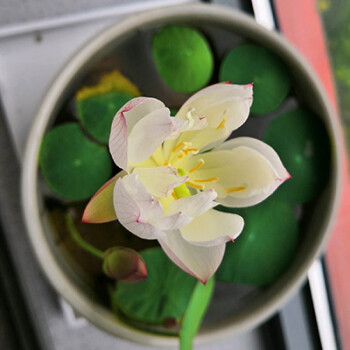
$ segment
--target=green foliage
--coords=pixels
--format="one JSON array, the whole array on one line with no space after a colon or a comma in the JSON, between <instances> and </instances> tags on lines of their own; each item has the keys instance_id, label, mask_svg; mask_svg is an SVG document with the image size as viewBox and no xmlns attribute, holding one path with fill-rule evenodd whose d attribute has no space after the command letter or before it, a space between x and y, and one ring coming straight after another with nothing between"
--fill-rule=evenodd
<instances>
[{"instance_id":1,"label":"green foliage","mask_svg":"<svg viewBox=\"0 0 350 350\"><path fill-rule=\"evenodd\" d=\"M179 109L177 108L170 108L170 113L172 117L173 115L173 117L177 115L175 114L177 114Z\"/></svg>"},{"instance_id":2,"label":"green foliage","mask_svg":"<svg viewBox=\"0 0 350 350\"><path fill-rule=\"evenodd\" d=\"M275 195L276 196L291 203L304 203L312 199L321 192L328 178L330 169L330 144L328 135L321 120L309 112L301 109L296 109L285 113L279 116L272 121L265 132L264 141L273 147L280 157L285 167L291 175L291 179L285 182L277 191Z\"/></svg>"},{"instance_id":3,"label":"green foliage","mask_svg":"<svg viewBox=\"0 0 350 350\"><path fill-rule=\"evenodd\" d=\"M180 333L180 350L191 350L192 346L193 340L197 333L203 318L208 307L210 303L213 293L215 284L214 282L214 278L211 278L205 286L200 282L198 282L191 297L191 299L183 317L181 330Z\"/></svg>"},{"instance_id":4,"label":"green foliage","mask_svg":"<svg viewBox=\"0 0 350 350\"><path fill-rule=\"evenodd\" d=\"M287 96L289 92L291 84L288 69L279 57L269 49L253 44L243 44L230 51L224 59L220 68L219 77L220 81L230 81L234 84L246 84L253 83L253 103L251 109L251 114L267 114L272 112L280 106Z\"/></svg>"},{"instance_id":5,"label":"green foliage","mask_svg":"<svg viewBox=\"0 0 350 350\"><path fill-rule=\"evenodd\" d=\"M293 210L290 205L272 197L267 200L255 206L240 210L239 214L243 216L245 223L243 231L234 243L227 243L225 255L223 261L216 274L217 280L228 282L239 283L261 286L273 282L287 269L294 257L296 252L298 237L298 224ZM237 213L237 210L226 208L225 211L229 211Z\"/></svg>"},{"instance_id":6,"label":"green foliage","mask_svg":"<svg viewBox=\"0 0 350 350\"><path fill-rule=\"evenodd\" d=\"M39 162L42 173L49 187L58 195L63 198L73 200L83 200L93 195L103 183L107 181L111 174L112 168L111 160L107 149L90 141L83 133L77 123L68 123L56 127L46 133L42 141L39 158Z\"/></svg>"},{"instance_id":7,"label":"green foliage","mask_svg":"<svg viewBox=\"0 0 350 350\"><path fill-rule=\"evenodd\" d=\"M109 139L111 125L114 117L117 111L134 96L126 93L112 91L102 95L100 95L77 101L77 105L78 115L87 131L97 140L103 143L107 143Z\"/></svg>"},{"instance_id":8,"label":"green foliage","mask_svg":"<svg viewBox=\"0 0 350 350\"><path fill-rule=\"evenodd\" d=\"M158 73L167 85L172 89L178 92L187 93L192 93L204 87L209 81L211 77L213 69L213 56L208 43L201 33L194 29L182 26L169 26L162 29L154 35L152 46L152 51Z\"/></svg>"},{"instance_id":9,"label":"green foliage","mask_svg":"<svg viewBox=\"0 0 350 350\"><path fill-rule=\"evenodd\" d=\"M174 318L178 320L182 317L191 298L194 289L196 285L197 280L189 275L173 264L165 254L161 248L152 248L140 253L145 262L147 269L147 278L143 281L135 283L119 282L116 290L112 297L112 304L122 311L125 315L134 320L141 322L155 324L162 324L168 318Z\"/></svg>"}]
</instances>

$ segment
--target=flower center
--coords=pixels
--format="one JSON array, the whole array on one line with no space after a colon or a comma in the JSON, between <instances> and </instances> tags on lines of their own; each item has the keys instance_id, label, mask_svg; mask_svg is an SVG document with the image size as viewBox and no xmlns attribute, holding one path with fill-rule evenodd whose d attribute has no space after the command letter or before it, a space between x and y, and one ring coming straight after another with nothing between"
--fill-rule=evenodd
<instances>
[{"instance_id":1,"label":"flower center","mask_svg":"<svg viewBox=\"0 0 350 350\"><path fill-rule=\"evenodd\" d=\"M191 152L194 154L198 153L199 149L197 148L191 148L192 144L193 143L187 142L182 141L176 145L171 152L174 154L177 154L177 158L181 159L183 156L187 155ZM178 154L179 153L181 154Z\"/></svg>"},{"instance_id":2,"label":"flower center","mask_svg":"<svg viewBox=\"0 0 350 350\"><path fill-rule=\"evenodd\" d=\"M203 159L201 159L203 158L199 159L199 164L190 170L189 169L189 173L192 173L196 171L201 168L204 164L205 163Z\"/></svg>"},{"instance_id":3,"label":"flower center","mask_svg":"<svg viewBox=\"0 0 350 350\"><path fill-rule=\"evenodd\" d=\"M163 166L176 166L180 159L184 160L183 159L188 156L194 154L198 153L199 149L192 147L192 143L183 141L180 141L172 150L168 161L164 162ZM174 189L172 196L174 199L178 199L184 197L190 196L191 194L187 187L188 186L201 190L205 190L205 184L215 182L220 179L217 177L211 177L206 179L191 179L191 181L187 181ZM205 162L201 157L199 160L199 164L194 167L187 172L183 169L178 167L177 170L179 175L182 176L192 174L202 167ZM221 124L225 125L225 120Z\"/></svg>"},{"instance_id":4,"label":"flower center","mask_svg":"<svg viewBox=\"0 0 350 350\"><path fill-rule=\"evenodd\" d=\"M191 195L191 194L185 183L184 183L174 188L172 195L174 199L177 199L185 197L190 197ZM186 171L184 169L179 168L177 171L180 176L182 176L186 175Z\"/></svg>"}]
</instances>

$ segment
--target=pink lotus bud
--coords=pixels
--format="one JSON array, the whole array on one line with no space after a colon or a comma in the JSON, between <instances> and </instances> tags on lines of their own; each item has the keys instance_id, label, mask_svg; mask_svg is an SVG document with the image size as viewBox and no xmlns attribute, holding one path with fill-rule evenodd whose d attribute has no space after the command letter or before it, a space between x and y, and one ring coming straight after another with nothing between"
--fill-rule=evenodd
<instances>
[{"instance_id":1,"label":"pink lotus bud","mask_svg":"<svg viewBox=\"0 0 350 350\"><path fill-rule=\"evenodd\" d=\"M135 251L133 249L117 246L118 247L113 247L107 250L105 253L103 265L103 270L106 275L112 278L120 281L129 282L137 282L143 280L147 277L147 273L146 266L141 256Z\"/></svg>"}]
</instances>

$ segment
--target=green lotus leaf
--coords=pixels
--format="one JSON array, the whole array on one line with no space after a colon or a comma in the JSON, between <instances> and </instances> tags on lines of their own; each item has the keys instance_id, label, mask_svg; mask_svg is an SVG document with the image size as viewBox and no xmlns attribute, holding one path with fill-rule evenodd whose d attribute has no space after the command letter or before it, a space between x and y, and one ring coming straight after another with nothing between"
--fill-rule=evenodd
<instances>
[{"instance_id":1,"label":"green lotus leaf","mask_svg":"<svg viewBox=\"0 0 350 350\"><path fill-rule=\"evenodd\" d=\"M204 87L210 80L213 70L213 56L211 50L207 41L199 31L185 26L169 26L162 29L154 35L152 45L152 51L156 67L159 74L166 84L172 89L178 92L185 93L192 93Z\"/></svg>"},{"instance_id":2,"label":"green lotus leaf","mask_svg":"<svg viewBox=\"0 0 350 350\"><path fill-rule=\"evenodd\" d=\"M241 210L239 214L243 216L245 223L243 231L237 239L232 243L227 243L226 250L223 261L216 274L216 279L221 281L246 284L260 286L268 284L274 281L287 269L294 257L296 252L298 239L298 223L294 212L291 206L287 203L270 198L257 205ZM238 212L234 209L230 209L226 208L225 211Z\"/></svg>"},{"instance_id":3,"label":"green lotus leaf","mask_svg":"<svg viewBox=\"0 0 350 350\"><path fill-rule=\"evenodd\" d=\"M115 115L120 108L131 99L135 97L126 93L112 91L105 94L91 97L81 100L77 100L77 104L78 116L88 133L92 135L97 141L104 143L108 143L112 121Z\"/></svg>"},{"instance_id":4,"label":"green lotus leaf","mask_svg":"<svg viewBox=\"0 0 350 350\"><path fill-rule=\"evenodd\" d=\"M71 200L83 200L93 195L108 179L111 175L112 165L108 150L104 147L96 144L86 137L77 123L68 123L56 127L47 132L43 138L40 150L39 161L41 171L46 182L51 189L60 197Z\"/></svg>"},{"instance_id":5,"label":"green lotus leaf","mask_svg":"<svg viewBox=\"0 0 350 350\"><path fill-rule=\"evenodd\" d=\"M243 44L238 46L229 52L224 59L221 65L219 75L220 81L230 81L234 84L246 84L253 83L253 103L251 109L251 114L267 114L276 110L283 102L286 98L290 90L291 85L289 73L288 69L281 59L275 53L268 49L254 44Z\"/></svg>"},{"instance_id":6,"label":"green lotus leaf","mask_svg":"<svg viewBox=\"0 0 350 350\"><path fill-rule=\"evenodd\" d=\"M326 184L330 171L330 141L324 126L320 119L310 112L302 109L296 109L285 113L277 117L271 122L266 131L264 137L264 141L273 147L280 157L285 167L291 175L291 179L282 184L276 192L275 196L291 203L304 203L311 200L320 193Z\"/></svg>"},{"instance_id":7,"label":"green lotus leaf","mask_svg":"<svg viewBox=\"0 0 350 350\"><path fill-rule=\"evenodd\" d=\"M172 318L179 320L185 312L186 308L190 301L192 294L198 280L183 271L170 261L161 248L151 248L141 252L141 256L145 262L147 270L147 279L136 283L118 282L116 290L112 298L112 303L128 317L134 320L150 324L162 324L167 319Z\"/></svg>"}]
</instances>

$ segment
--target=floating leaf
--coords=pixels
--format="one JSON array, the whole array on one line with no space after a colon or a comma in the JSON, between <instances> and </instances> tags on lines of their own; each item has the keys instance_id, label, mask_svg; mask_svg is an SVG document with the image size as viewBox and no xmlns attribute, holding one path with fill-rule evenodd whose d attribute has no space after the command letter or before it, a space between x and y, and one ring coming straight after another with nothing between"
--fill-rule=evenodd
<instances>
[{"instance_id":1,"label":"floating leaf","mask_svg":"<svg viewBox=\"0 0 350 350\"><path fill-rule=\"evenodd\" d=\"M245 84L254 83L253 90L254 91L253 102L251 109L251 113L256 114L267 114L272 112L280 106L287 96L289 92L291 84L288 69L283 62L275 53L268 49L254 44L242 44L230 51L224 59L220 68L219 77L220 81L230 81L235 84Z\"/></svg>"},{"instance_id":2,"label":"floating leaf","mask_svg":"<svg viewBox=\"0 0 350 350\"><path fill-rule=\"evenodd\" d=\"M187 93L191 93L196 91L205 86L209 81L211 77L213 69L213 56L208 43L202 34L196 30L185 26L169 26L162 29L154 36L152 44L152 51L157 70L164 81L169 87L178 92Z\"/></svg>"},{"instance_id":3,"label":"floating leaf","mask_svg":"<svg viewBox=\"0 0 350 350\"><path fill-rule=\"evenodd\" d=\"M304 203L312 199L321 192L329 176L330 166L330 144L328 135L320 119L308 111L300 109L296 109L285 113L279 116L272 121L265 132L264 141L273 147L280 157L285 167L291 175L291 179L285 182L276 192L275 196L291 203Z\"/></svg>"},{"instance_id":4,"label":"floating leaf","mask_svg":"<svg viewBox=\"0 0 350 350\"><path fill-rule=\"evenodd\" d=\"M284 202L270 198L260 204L240 211L245 221L245 225L242 234L232 243L228 243L223 261L216 274L217 280L235 283L240 283L260 286L265 285L274 281L287 269L294 257L296 252L298 236L298 226L295 214L291 206ZM235 209L225 208L225 211L236 212Z\"/></svg>"},{"instance_id":5,"label":"floating leaf","mask_svg":"<svg viewBox=\"0 0 350 350\"><path fill-rule=\"evenodd\" d=\"M83 133L77 123L68 123L56 127L45 134L40 149L39 162L42 173L48 185L55 193L63 198L73 200L80 200L85 199L94 194L103 183L107 181L110 176L112 168L111 160L107 149L90 141Z\"/></svg>"},{"instance_id":6,"label":"floating leaf","mask_svg":"<svg viewBox=\"0 0 350 350\"><path fill-rule=\"evenodd\" d=\"M119 92L108 92L106 94L88 98L83 100L77 101L77 105L78 115L87 131L97 140L103 143L108 143L111 126L114 116L121 107L134 97L133 95Z\"/></svg>"},{"instance_id":7,"label":"floating leaf","mask_svg":"<svg viewBox=\"0 0 350 350\"><path fill-rule=\"evenodd\" d=\"M118 282L116 290L112 298L112 304L117 306L125 315L132 319L140 322L158 324L163 324L164 320L171 318L179 319L184 313L189 302L197 280L180 269L170 261L161 248L151 248L140 253L146 264L147 270L147 280L132 284L123 282Z\"/></svg>"},{"instance_id":8,"label":"floating leaf","mask_svg":"<svg viewBox=\"0 0 350 350\"><path fill-rule=\"evenodd\" d=\"M134 84L127 78L118 71L116 70L102 76L96 85L92 86L85 86L79 90L76 94L76 100L79 101L92 97L103 95L112 91L119 92L131 95L135 97L142 96L140 91L135 84Z\"/></svg>"},{"instance_id":9,"label":"floating leaf","mask_svg":"<svg viewBox=\"0 0 350 350\"><path fill-rule=\"evenodd\" d=\"M214 290L214 278L211 278L205 286L201 282L197 282L197 283L188 306L186 310L183 318L182 323L180 334L180 350L191 350L192 346L193 340L197 333L203 318L208 307Z\"/></svg>"}]
</instances>

